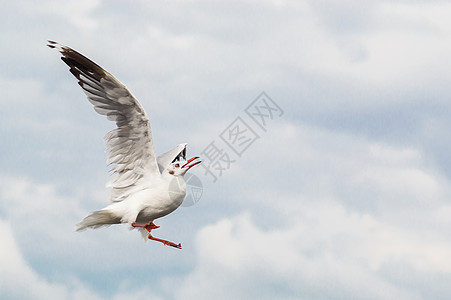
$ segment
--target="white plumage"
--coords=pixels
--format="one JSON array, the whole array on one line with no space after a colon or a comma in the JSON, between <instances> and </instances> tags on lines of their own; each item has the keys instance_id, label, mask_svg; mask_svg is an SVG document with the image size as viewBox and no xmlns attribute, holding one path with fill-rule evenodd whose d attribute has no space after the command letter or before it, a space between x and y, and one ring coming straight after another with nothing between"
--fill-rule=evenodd
<instances>
[{"instance_id":1,"label":"white plumage","mask_svg":"<svg viewBox=\"0 0 451 300\"><path fill-rule=\"evenodd\" d=\"M70 67L70 72L78 79L78 83L94 106L95 111L116 123L117 128L106 134L104 138L106 142L108 155L107 163L113 165L111 171L118 175L106 185L111 188L110 205L98 211L94 211L77 224L76 230L80 231L89 227L96 228L113 224L128 223L134 227L138 227L150 239L181 249L181 245L153 237L149 232L153 229L158 228L153 221L170 213L179 207L183 201L186 193L186 185L183 177L187 170L201 162L192 162L199 157L194 157L186 161L186 144L180 144L173 149L156 158L149 120L144 110L137 100L124 85L113 76L98 65L73 49L50 40L48 46L57 49L62 55L61 59Z\"/></svg>"}]
</instances>

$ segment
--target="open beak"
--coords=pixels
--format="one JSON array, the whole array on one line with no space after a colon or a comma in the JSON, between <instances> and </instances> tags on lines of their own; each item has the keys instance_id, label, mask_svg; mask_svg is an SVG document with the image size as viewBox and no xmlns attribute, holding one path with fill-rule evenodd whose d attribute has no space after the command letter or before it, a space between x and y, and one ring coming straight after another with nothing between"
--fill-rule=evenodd
<instances>
[{"instance_id":1,"label":"open beak","mask_svg":"<svg viewBox=\"0 0 451 300\"><path fill-rule=\"evenodd\" d=\"M194 157L187 160L187 162L180 168L190 168L200 163L201 163L201 161L197 161L191 164L190 163L195 160L199 158L200 157Z\"/></svg>"}]
</instances>

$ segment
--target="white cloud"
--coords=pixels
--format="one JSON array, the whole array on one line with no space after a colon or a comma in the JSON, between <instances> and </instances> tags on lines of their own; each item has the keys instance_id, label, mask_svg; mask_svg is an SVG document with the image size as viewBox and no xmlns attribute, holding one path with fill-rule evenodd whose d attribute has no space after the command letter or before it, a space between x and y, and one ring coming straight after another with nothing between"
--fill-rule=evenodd
<instances>
[{"instance_id":1,"label":"white cloud","mask_svg":"<svg viewBox=\"0 0 451 300\"><path fill-rule=\"evenodd\" d=\"M88 31L94 30L98 28L99 24L95 16L95 10L99 5L101 1L97 0L92 1L86 0L79 1L68 1L63 4L58 3L53 1L49 1L45 3L36 3L32 1L27 1L26 10L32 13L38 13L44 15L46 15L51 18L58 18L67 22L81 30Z\"/></svg>"},{"instance_id":2,"label":"white cloud","mask_svg":"<svg viewBox=\"0 0 451 300\"><path fill-rule=\"evenodd\" d=\"M310 73L336 81L338 86L344 85L348 87L343 91L336 87L337 91L347 93L342 98L338 93L333 101L348 106L352 100L352 107L360 106L379 107L402 102L411 104L417 94L429 89L431 93L443 92L446 88L443 79L448 77L450 63L446 56L451 49L451 42L445 38L450 29L449 20L445 17L450 3L442 2L421 2L415 3L399 1L389 1L373 3L358 1L346 1L335 5L329 1L312 1L311 5L313 17L309 18L307 23L317 25L300 35L300 40L308 37L309 33L316 38L297 51L305 58L305 51L314 57L299 66L303 71L311 65ZM369 95L380 95L373 102L355 98L355 93L365 98ZM309 52L315 47L320 47L314 53Z\"/></svg>"},{"instance_id":3,"label":"white cloud","mask_svg":"<svg viewBox=\"0 0 451 300\"><path fill-rule=\"evenodd\" d=\"M2 246L0 250L0 293L2 298L9 299L101 299L91 291L75 281L62 283L50 282L36 273L23 257L21 249L17 244L10 226L7 222L0 220L0 234L2 238Z\"/></svg>"},{"instance_id":4,"label":"white cloud","mask_svg":"<svg viewBox=\"0 0 451 300\"><path fill-rule=\"evenodd\" d=\"M197 264L178 293L178 298L272 298L276 295L288 299L294 295L309 298L409 299L422 298L425 286L423 280L434 274L451 272L451 261L447 254L451 249L451 244L448 240L450 222L446 217L451 208L447 202L449 196L448 181L435 172L428 164L420 150L412 147L399 147L341 133L331 132L318 128L274 123L267 133L233 167L233 172L220 179L228 182L233 188L227 191L217 189L217 195L225 193L227 206L237 206L249 212L232 218L225 217L213 225L206 226L199 232L197 240ZM396 265L402 270L410 270L397 278L390 277ZM439 284L429 287L432 295L436 295L443 287ZM263 163L266 171L260 171ZM409 282L402 285L399 281Z\"/></svg>"},{"instance_id":5,"label":"white cloud","mask_svg":"<svg viewBox=\"0 0 451 300\"><path fill-rule=\"evenodd\" d=\"M386 299L416 299L415 294L388 281L370 268L376 251L384 263L401 257L406 253L400 253L398 246L407 240L403 235L390 232L392 228L386 228L368 216L350 213L341 206L331 203L306 207L305 213L299 216L298 222L286 228L263 230L257 227L248 214L229 219L224 219L201 230L197 238L198 256L198 263L194 271L187 277L178 293L178 299L227 299L234 298L245 299L252 298L273 299L276 295L282 299L293 299L293 297L323 299L331 298ZM408 252L422 253L423 249L409 248ZM393 243L392 237L398 243Z\"/></svg>"},{"instance_id":6,"label":"white cloud","mask_svg":"<svg viewBox=\"0 0 451 300\"><path fill-rule=\"evenodd\" d=\"M258 224L266 223L265 227L260 227L254 222L251 213L221 220L214 224L204 227L199 233L197 239L197 266L185 279L177 295L179 299L205 299L256 298L271 299L276 295L281 298L292 299L293 295L303 298L384 299L421 299L416 286L405 286L386 276L383 270L393 265L402 265L411 270L409 274L403 274L404 281L411 282L411 277L427 278L432 273L446 273L451 271L451 261L448 254L451 250L451 244L447 239L447 234L438 235L432 228L414 231L404 227L388 223L383 219L378 219L368 214L350 210L334 201L319 201L307 203L303 202L302 210L296 210L296 214L287 219L287 225L271 227L272 217L265 216L266 220L259 220ZM427 219L440 216L440 211L435 211L435 215L426 215Z\"/></svg>"}]
</instances>

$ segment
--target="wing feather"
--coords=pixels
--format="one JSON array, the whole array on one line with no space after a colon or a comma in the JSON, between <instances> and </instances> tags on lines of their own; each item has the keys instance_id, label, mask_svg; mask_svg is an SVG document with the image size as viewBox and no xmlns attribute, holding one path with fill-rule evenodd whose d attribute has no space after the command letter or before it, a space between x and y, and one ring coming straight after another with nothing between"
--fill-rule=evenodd
<instances>
[{"instance_id":1,"label":"wing feather","mask_svg":"<svg viewBox=\"0 0 451 300\"><path fill-rule=\"evenodd\" d=\"M122 201L132 190L136 189L138 182L142 182L145 176L160 176L156 159L149 120L145 112L137 100L124 85L113 76L91 60L71 48L49 40L48 46L57 49L62 55L61 59L70 67L70 71L77 79L85 94L97 113L106 116L108 120L115 122L117 127L105 135L105 139L108 153L107 164L113 164L111 171L118 175L106 185L111 188L111 202Z\"/></svg>"}]
</instances>

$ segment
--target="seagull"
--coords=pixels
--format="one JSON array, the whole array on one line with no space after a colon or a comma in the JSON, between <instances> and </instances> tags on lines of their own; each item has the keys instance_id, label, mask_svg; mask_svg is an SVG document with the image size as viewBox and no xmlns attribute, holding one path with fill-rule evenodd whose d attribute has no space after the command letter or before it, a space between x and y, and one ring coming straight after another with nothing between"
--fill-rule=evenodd
<instances>
[{"instance_id":1,"label":"seagull","mask_svg":"<svg viewBox=\"0 0 451 300\"><path fill-rule=\"evenodd\" d=\"M111 188L110 200L111 204L102 209L92 212L76 225L76 231L116 224L127 223L141 231L146 240L148 239L163 243L165 245L181 249L181 245L152 236L151 231L160 227L154 224L154 220L170 214L182 204L186 194L186 184L183 176L189 169L202 162L196 157L186 160L186 143L179 144L173 149L157 157L155 153L149 118L140 103L122 83L101 67L86 57L71 48L49 40L47 46L58 50L61 54L61 58L68 66L97 113L106 116L108 120L115 122L117 127L105 135L108 156L107 163L113 165L111 171L118 176L106 184Z\"/></svg>"}]
</instances>

